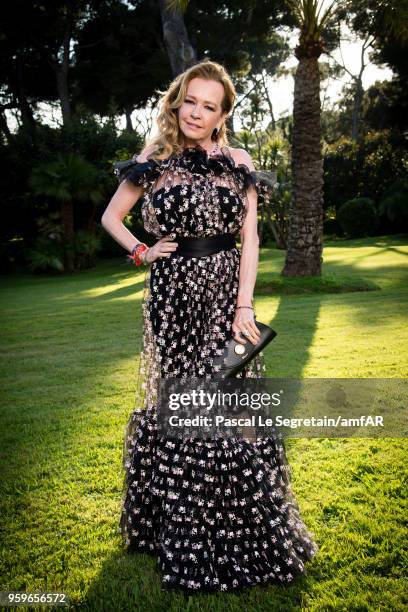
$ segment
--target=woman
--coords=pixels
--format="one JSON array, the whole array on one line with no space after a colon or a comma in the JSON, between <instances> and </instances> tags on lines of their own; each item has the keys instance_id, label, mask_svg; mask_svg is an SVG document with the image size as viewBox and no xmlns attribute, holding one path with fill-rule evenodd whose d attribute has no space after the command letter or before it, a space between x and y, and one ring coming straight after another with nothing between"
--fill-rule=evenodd
<instances>
[{"instance_id":1,"label":"woman","mask_svg":"<svg viewBox=\"0 0 408 612\"><path fill-rule=\"evenodd\" d=\"M214 361L233 335L238 342L245 343L245 337L255 344L259 337L252 303L258 262L257 208L274 188L268 174L255 171L252 160L244 150L227 147L226 123L236 97L233 85L223 66L208 60L191 67L175 79L162 97L158 120L158 133L137 158L116 165L121 182L101 220L106 230L129 251L136 264L146 264L145 288L143 305L144 329L139 374L140 406L133 411L126 428L124 454L125 472L122 510L119 526L129 550L157 553L164 589L177 588L186 591L225 591L268 582L287 583L305 571L304 564L318 549L300 518L297 504L290 487L290 472L282 441L266 437L251 441L245 438L173 440L157 434L157 391L159 378L211 378L218 368ZM143 194L142 214L145 229L158 239L150 248L140 243L122 224L123 218ZM266 369L262 351L236 377L259 378ZM240 233L242 251L236 247L235 236Z\"/></svg>"}]
</instances>

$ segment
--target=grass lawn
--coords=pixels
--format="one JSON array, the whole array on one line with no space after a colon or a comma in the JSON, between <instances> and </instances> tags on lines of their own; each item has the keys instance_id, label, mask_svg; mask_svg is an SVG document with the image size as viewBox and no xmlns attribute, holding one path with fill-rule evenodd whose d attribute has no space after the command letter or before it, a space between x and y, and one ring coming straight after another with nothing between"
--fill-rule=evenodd
<instances>
[{"instance_id":1,"label":"grass lawn","mask_svg":"<svg viewBox=\"0 0 408 612\"><path fill-rule=\"evenodd\" d=\"M188 598L181 593L161 591L155 557L145 554L127 555L117 529L123 476L121 460L125 425L134 405L135 377L141 338L141 303L144 273L131 268L123 258L100 262L96 269L66 277L22 274L2 278L1 304L2 308L1 505L2 527L1 590L67 592L74 609L91 610L271 611L314 610L375 611L407 609L407 542L406 471L408 442L404 439L291 439L285 444L292 471L292 483L305 523L314 534L321 551L307 566L308 574L289 587L255 587L240 594L197 594ZM322 279L285 279L280 276L285 252L266 248L261 249L256 297L256 317L278 331L278 336L265 351L268 377L303 377L390 378L407 377L408 236L388 236L349 241L325 242Z\"/></svg>"}]
</instances>

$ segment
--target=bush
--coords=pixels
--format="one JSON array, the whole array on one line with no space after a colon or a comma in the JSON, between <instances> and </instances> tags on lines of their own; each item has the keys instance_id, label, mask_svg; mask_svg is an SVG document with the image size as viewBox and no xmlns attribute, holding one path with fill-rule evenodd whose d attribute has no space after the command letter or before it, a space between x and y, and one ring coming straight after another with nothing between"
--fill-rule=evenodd
<instances>
[{"instance_id":1,"label":"bush","mask_svg":"<svg viewBox=\"0 0 408 612\"><path fill-rule=\"evenodd\" d=\"M323 232L324 234L329 236L336 235L341 235L343 232L341 227L337 219L336 219L328 218L330 219L325 219L323 222Z\"/></svg>"},{"instance_id":2,"label":"bush","mask_svg":"<svg viewBox=\"0 0 408 612\"><path fill-rule=\"evenodd\" d=\"M96 255L101 246L101 242L100 235L86 230L79 230L74 234L73 247L75 262L75 270L80 270L95 267L96 263Z\"/></svg>"},{"instance_id":3,"label":"bush","mask_svg":"<svg viewBox=\"0 0 408 612\"><path fill-rule=\"evenodd\" d=\"M19 238L0 242L0 274L7 274L21 270L26 264L26 250L23 238Z\"/></svg>"},{"instance_id":4,"label":"bush","mask_svg":"<svg viewBox=\"0 0 408 612\"><path fill-rule=\"evenodd\" d=\"M332 207L338 209L345 201L354 198L368 197L373 199L377 205L385 190L397 179L401 179L406 176L406 168L408 161L407 149L405 139L400 135L384 130L380 132L373 132L366 135L358 143L347 138L343 138L327 147L324 159L324 192L325 208Z\"/></svg>"},{"instance_id":5,"label":"bush","mask_svg":"<svg viewBox=\"0 0 408 612\"><path fill-rule=\"evenodd\" d=\"M26 253L28 268L33 272L58 272L60 273L64 271L64 250L62 240L62 229L59 211L55 211L46 216L41 216L36 220L37 230L37 235L31 248L28 248Z\"/></svg>"},{"instance_id":6,"label":"bush","mask_svg":"<svg viewBox=\"0 0 408 612\"><path fill-rule=\"evenodd\" d=\"M76 116L65 126L53 128L37 123L34 138L32 132L22 126L14 134L10 144L0 143L0 161L3 171L0 178L0 190L2 194L3 223L0 232L0 273L5 274L25 267L34 272L64 272L64 252L69 248L74 254L75 264L79 270L94 266L98 249L98 227L96 219L100 218L117 184L111 164L117 159L117 152L123 152L127 159L140 150L144 140L136 133L125 130L118 136L114 120L103 122L84 114L80 117ZM74 213L74 223L75 233L79 232L73 245L64 245L60 230L61 220L53 220L54 211L58 209L67 194L71 197ZM49 174L45 177L38 195L34 195L30 180L34 167L48 165ZM48 232L37 224L39 219L47 219L52 226ZM56 161L62 157L67 163L60 165L58 176L54 173ZM83 163L68 163L80 159ZM118 254L124 251L119 247Z\"/></svg>"},{"instance_id":7,"label":"bush","mask_svg":"<svg viewBox=\"0 0 408 612\"><path fill-rule=\"evenodd\" d=\"M362 197L348 200L341 206L337 212L337 220L345 234L352 238L358 238L373 235L378 226L378 219L373 200L366 197Z\"/></svg>"},{"instance_id":8,"label":"bush","mask_svg":"<svg viewBox=\"0 0 408 612\"><path fill-rule=\"evenodd\" d=\"M390 222L401 228L406 229L408 225L408 180L398 179L385 191L380 201L379 212L380 215L385 215Z\"/></svg>"},{"instance_id":9,"label":"bush","mask_svg":"<svg viewBox=\"0 0 408 612\"><path fill-rule=\"evenodd\" d=\"M95 266L97 253L101 246L101 240L99 234L84 230L77 230L74 235L72 242L67 242L64 238L60 218L60 212L51 213L48 217L41 217L37 220L38 234L31 248L26 249L26 253L28 268L33 272L48 272L65 273L65 267L64 263L66 250L70 250L74 259L75 265L75 270L81 270Z\"/></svg>"}]
</instances>

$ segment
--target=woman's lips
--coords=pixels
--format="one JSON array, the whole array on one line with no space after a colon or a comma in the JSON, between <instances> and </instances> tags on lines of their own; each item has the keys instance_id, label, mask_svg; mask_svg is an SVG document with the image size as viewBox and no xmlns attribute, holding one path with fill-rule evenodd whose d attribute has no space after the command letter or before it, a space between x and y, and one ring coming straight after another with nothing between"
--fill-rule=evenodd
<instances>
[{"instance_id":1,"label":"woman's lips","mask_svg":"<svg viewBox=\"0 0 408 612\"><path fill-rule=\"evenodd\" d=\"M193 129L200 129L199 126L197 126L186 121L187 125Z\"/></svg>"}]
</instances>

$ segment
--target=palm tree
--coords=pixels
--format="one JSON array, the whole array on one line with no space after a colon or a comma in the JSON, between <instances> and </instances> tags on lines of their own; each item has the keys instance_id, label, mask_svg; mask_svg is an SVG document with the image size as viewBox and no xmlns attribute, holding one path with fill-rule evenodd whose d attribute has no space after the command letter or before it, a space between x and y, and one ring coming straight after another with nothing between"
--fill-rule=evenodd
<instances>
[{"instance_id":1,"label":"palm tree","mask_svg":"<svg viewBox=\"0 0 408 612\"><path fill-rule=\"evenodd\" d=\"M292 155L292 197L290 205L287 250L285 264L281 275L288 276L313 276L321 274L323 239L323 161L321 149L320 104L320 84L318 59L324 49L322 33L332 12L334 2L322 12L323 1L311 0L286 0L299 24L300 32L298 44L294 52L299 62L295 75L294 95Z\"/></svg>"},{"instance_id":2,"label":"palm tree","mask_svg":"<svg viewBox=\"0 0 408 612\"><path fill-rule=\"evenodd\" d=\"M64 264L64 269L69 272L74 271L74 255L73 251L74 229L74 202L90 203L94 206L103 201L103 191L100 185L97 168L80 156L73 153L59 154L54 161L42 163L34 169L30 178L30 184L36 194L50 196L60 203L60 213L65 245Z\"/></svg>"}]
</instances>

